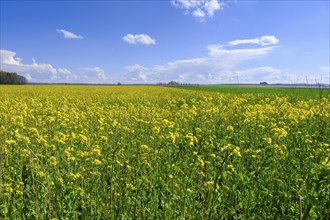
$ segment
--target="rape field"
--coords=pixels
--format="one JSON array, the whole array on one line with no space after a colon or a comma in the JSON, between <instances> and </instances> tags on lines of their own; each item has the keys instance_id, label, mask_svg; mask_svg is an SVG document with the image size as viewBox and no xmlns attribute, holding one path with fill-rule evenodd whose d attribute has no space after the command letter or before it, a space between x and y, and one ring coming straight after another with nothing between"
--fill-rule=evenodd
<instances>
[{"instance_id":1,"label":"rape field","mask_svg":"<svg viewBox=\"0 0 330 220\"><path fill-rule=\"evenodd\" d=\"M268 94L248 94L214 93L152 86L0 86L0 219L232 219L330 219L330 101L326 98L311 98L299 96Z\"/></svg>"}]
</instances>

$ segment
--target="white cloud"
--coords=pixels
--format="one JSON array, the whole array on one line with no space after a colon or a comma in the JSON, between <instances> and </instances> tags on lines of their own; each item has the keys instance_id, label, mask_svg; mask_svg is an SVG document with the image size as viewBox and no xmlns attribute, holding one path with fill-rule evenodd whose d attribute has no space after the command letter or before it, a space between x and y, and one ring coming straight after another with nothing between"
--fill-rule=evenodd
<instances>
[{"instance_id":1,"label":"white cloud","mask_svg":"<svg viewBox=\"0 0 330 220\"><path fill-rule=\"evenodd\" d=\"M192 12L192 15L195 17L204 18L205 16L205 15L204 11L203 11L199 8Z\"/></svg>"},{"instance_id":2,"label":"white cloud","mask_svg":"<svg viewBox=\"0 0 330 220\"><path fill-rule=\"evenodd\" d=\"M20 58L16 57L15 58L16 53L11 51L5 50L0 50L1 64L1 69L5 71L11 72L15 72L19 74L21 74L25 76L31 80L48 81L49 81L53 80L57 78L57 70L50 64L38 64L33 58L31 64L24 64Z\"/></svg>"},{"instance_id":3,"label":"white cloud","mask_svg":"<svg viewBox=\"0 0 330 220\"><path fill-rule=\"evenodd\" d=\"M270 45L274 45L279 43L279 40L274 36L263 36L259 38L250 39L236 40L228 42L229 47L230 46L234 46L242 44L255 44L263 46Z\"/></svg>"},{"instance_id":4,"label":"white cloud","mask_svg":"<svg viewBox=\"0 0 330 220\"><path fill-rule=\"evenodd\" d=\"M34 59L32 59L32 63L28 64L22 62L22 59L16 57L16 53L11 51L0 49L0 55L1 59L0 68L1 70L11 72L15 72L27 78L29 82L46 83L105 83L109 80L113 80L112 78L108 78L105 73L103 69L99 67L95 67L83 68L82 72L79 76L73 73L69 69L60 67L55 69L51 64L40 64Z\"/></svg>"},{"instance_id":5,"label":"white cloud","mask_svg":"<svg viewBox=\"0 0 330 220\"><path fill-rule=\"evenodd\" d=\"M69 70L65 68L58 68L58 73L60 73L64 79L77 79L77 76L75 74L71 74L73 73Z\"/></svg>"},{"instance_id":6,"label":"white cloud","mask_svg":"<svg viewBox=\"0 0 330 220\"><path fill-rule=\"evenodd\" d=\"M221 9L221 6L217 0L212 0L210 1L206 1L205 5L204 3L204 8L207 12L208 16L211 17L214 15L214 12Z\"/></svg>"},{"instance_id":7,"label":"white cloud","mask_svg":"<svg viewBox=\"0 0 330 220\"><path fill-rule=\"evenodd\" d=\"M142 82L145 83L156 83L161 82L166 83L172 80L183 83L200 83L204 84L225 83L257 83L261 82L274 83L307 83L311 84L316 83L324 83L326 84L330 82L329 74L323 74L316 71L313 73L299 73L285 69L281 69L268 66L261 66L245 69L240 69L228 67L224 66L223 68L219 66L218 67L211 63L208 58L195 58L197 59L185 60L180 60L149 68L138 65L127 67L126 81L136 83Z\"/></svg>"},{"instance_id":8,"label":"white cloud","mask_svg":"<svg viewBox=\"0 0 330 220\"><path fill-rule=\"evenodd\" d=\"M148 68L145 67L137 64L134 64L136 65L125 67L126 74L125 72L125 77L131 81L136 82L141 82L141 79L143 82L147 82L151 80L148 75Z\"/></svg>"},{"instance_id":9,"label":"white cloud","mask_svg":"<svg viewBox=\"0 0 330 220\"><path fill-rule=\"evenodd\" d=\"M91 80L90 82L92 83L99 82L99 80L106 80L107 78L106 74L105 73L104 69L103 69L99 67L90 67L86 68L83 68L85 75L84 74L85 79L89 79Z\"/></svg>"},{"instance_id":10,"label":"white cloud","mask_svg":"<svg viewBox=\"0 0 330 220\"><path fill-rule=\"evenodd\" d=\"M212 61L216 61L215 64L220 67L224 68L232 68L239 63L243 61L254 59L261 57L269 53L274 49L277 48L273 46L269 47L258 48L242 49L226 49L221 45L210 45L206 47L209 51L209 57L208 59Z\"/></svg>"},{"instance_id":11,"label":"white cloud","mask_svg":"<svg viewBox=\"0 0 330 220\"><path fill-rule=\"evenodd\" d=\"M263 81L270 83L279 83L285 82L289 83L293 81L295 77L291 76L288 70L278 69L268 66L262 66L264 67L259 67L248 69L242 70L238 70L234 71L233 75L237 77L238 82L249 83L257 83Z\"/></svg>"},{"instance_id":12,"label":"white cloud","mask_svg":"<svg viewBox=\"0 0 330 220\"><path fill-rule=\"evenodd\" d=\"M187 9L196 8L201 6L203 1L199 0L173 0L171 1L172 5L173 5L178 8L182 8Z\"/></svg>"},{"instance_id":13,"label":"white cloud","mask_svg":"<svg viewBox=\"0 0 330 220\"><path fill-rule=\"evenodd\" d=\"M318 80L319 83L325 83L330 85L330 66L324 66L319 68L320 72L320 76Z\"/></svg>"},{"instance_id":14,"label":"white cloud","mask_svg":"<svg viewBox=\"0 0 330 220\"><path fill-rule=\"evenodd\" d=\"M222 45L207 45L208 56L191 59L178 60L159 65L149 68L137 65L126 67L126 77L130 80L148 82L152 83L163 82L174 80L180 82L188 82L195 83L201 82L205 83L228 82L237 79L237 73L233 72L236 67L243 62L250 60L255 60L268 54L278 46L271 46L258 48L240 49L229 49Z\"/></svg>"},{"instance_id":15,"label":"white cloud","mask_svg":"<svg viewBox=\"0 0 330 220\"><path fill-rule=\"evenodd\" d=\"M63 29L56 29L57 32L63 34L63 37L66 39L83 39L83 37L79 35L73 33Z\"/></svg>"},{"instance_id":16,"label":"white cloud","mask_svg":"<svg viewBox=\"0 0 330 220\"><path fill-rule=\"evenodd\" d=\"M185 14L190 14L198 18L202 21L204 21L205 16L212 17L214 16L215 11L221 10L223 7L224 3L223 3L218 0L172 0L171 3L174 7L178 8L183 9L185 10Z\"/></svg>"},{"instance_id":17,"label":"white cloud","mask_svg":"<svg viewBox=\"0 0 330 220\"><path fill-rule=\"evenodd\" d=\"M330 74L330 66L322 66L324 67L320 67L320 71L323 73L328 74L326 73Z\"/></svg>"},{"instance_id":18,"label":"white cloud","mask_svg":"<svg viewBox=\"0 0 330 220\"><path fill-rule=\"evenodd\" d=\"M33 78L31 76L28 72L27 74L23 74L24 77L29 81Z\"/></svg>"},{"instance_id":19,"label":"white cloud","mask_svg":"<svg viewBox=\"0 0 330 220\"><path fill-rule=\"evenodd\" d=\"M26 64L22 62L22 59L16 57L16 53L11 51L5 50L0 50L0 54L1 60L0 66L2 70L10 72L15 72L21 75L26 77L29 82L49 83L60 82L68 82L68 79L71 83L73 79L75 81L78 77L74 74L67 68L55 68L50 64L40 64L33 58L31 64Z\"/></svg>"},{"instance_id":20,"label":"white cloud","mask_svg":"<svg viewBox=\"0 0 330 220\"><path fill-rule=\"evenodd\" d=\"M156 43L155 39L152 39L149 35L143 34L139 34L135 35L131 34L128 34L123 37L123 39L124 41L130 44L137 44L152 45L156 44Z\"/></svg>"},{"instance_id":21,"label":"white cloud","mask_svg":"<svg viewBox=\"0 0 330 220\"><path fill-rule=\"evenodd\" d=\"M16 53L11 51L5 50L0 50L1 54L0 59L2 66L3 64L12 65L21 65L21 59L18 57L13 57L17 54Z\"/></svg>"}]
</instances>

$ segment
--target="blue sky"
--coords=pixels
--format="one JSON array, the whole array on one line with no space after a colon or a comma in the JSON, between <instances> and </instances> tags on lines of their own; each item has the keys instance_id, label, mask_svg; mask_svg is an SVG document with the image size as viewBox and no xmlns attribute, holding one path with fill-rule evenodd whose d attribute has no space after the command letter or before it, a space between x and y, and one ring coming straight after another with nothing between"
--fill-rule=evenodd
<instances>
[{"instance_id":1,"label":"blue sky","mask_svg":"<svg viewBox=\"0 0 330 220\"><path fill-rule=\"evenodd\" d=\"M322 1L310 0L296 1L196 0L120 1L13 1L1 0L0 39L1 58L0 69L5 71L16 72L27 77L30 82L64 83L165 83L173 80L184 83L198 83L202 84L221 83L257 83L264 81L271 83L287 83L310 82L330 83L330 48L330 26L329 21L330 5L328 0Z\"/></svg>"}]
</instances>

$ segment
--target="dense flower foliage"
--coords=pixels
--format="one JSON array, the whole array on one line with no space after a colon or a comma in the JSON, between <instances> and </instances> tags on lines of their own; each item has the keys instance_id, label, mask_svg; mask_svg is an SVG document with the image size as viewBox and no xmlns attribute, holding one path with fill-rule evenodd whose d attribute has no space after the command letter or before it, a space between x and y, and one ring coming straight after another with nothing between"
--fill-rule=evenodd
<instances>
[{"instance_id":1,"label":"dense flower foliage","mask_svg":"<svg viewBox=\"0 0 330 220\"><path fill-rule=\"evenodd\" d=\"M306 217L322 219L330 214L330 101L326 98L310 98L284 95L214 93L163 87L123 86L8 86L0 88L0 219L7 219L162 219L254 219L295 219Z\"/></svg>"}]
</instances>

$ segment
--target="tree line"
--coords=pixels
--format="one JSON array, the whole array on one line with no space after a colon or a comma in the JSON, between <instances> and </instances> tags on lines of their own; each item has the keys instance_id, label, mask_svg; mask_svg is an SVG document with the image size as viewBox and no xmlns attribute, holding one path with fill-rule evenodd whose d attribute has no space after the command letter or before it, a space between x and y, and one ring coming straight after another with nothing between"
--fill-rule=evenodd
<instances>
[{"instance_id":1,"label":"tree line","mask_svg":"<svg viewBox=\"0 0 330 220\"><path fill-rule=\"evenodd\" d=\"M23 76L16 74L18 73L13 73L2 71L0 69L0 84L25 84L27 83L27 79Z\"/></svg>"}]
</instances>

